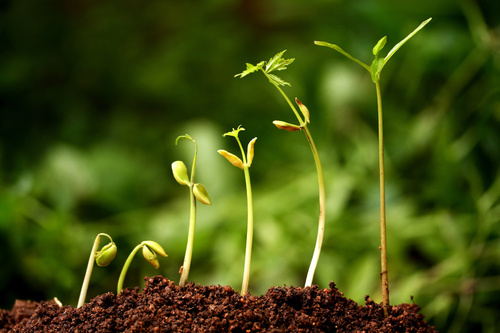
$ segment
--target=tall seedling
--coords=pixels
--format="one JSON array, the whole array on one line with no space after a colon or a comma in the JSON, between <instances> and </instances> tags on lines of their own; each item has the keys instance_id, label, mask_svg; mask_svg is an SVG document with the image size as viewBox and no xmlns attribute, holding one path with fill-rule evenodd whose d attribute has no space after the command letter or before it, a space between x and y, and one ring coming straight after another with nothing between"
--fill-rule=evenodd
<instances>
[{"instance_id":1,"label":"tall seedling","mask_svg":"<svg viewBox=\"0 0 500 333\"><path fill-rule=\"evenodd\" d=\"M383 134L383 125L382 102L380 84L380 75L383 68L388 61L401 46L405 43L427 24L433 18L429 18L423 22L412 32L405 38L393 47L384 58L379 58L379 53L385 45L387 40L386 36L380 39L374 47L372 51L374 59L370 66L355 58L341 48L337 45L320 41L315 41L316 45L329 47L342 54L353 61L359 64L369 72L376 89L378 116L379 156L380 186L380 219L381 243L380 247L381 253L381 270L382 292L384 314L388 316L389 298L389 288L388 279L387 256L386 227L385 192L385 184Z\"/></svg>"},{"instance_id":2,"label":"tall seedling","mask_svg":"<svg viewBox=\"0 0 500 333\"><path fill-rule=\"evenodd\" d=\"M260 71L266 76L269 81L280 93L286 101L297 118L299 125L292 124L282 121L277 120L273 122L277 128L289 131L303 131L312 151L317 170L319 193L319 218L317 238L315 248L306 279L305 287L311 286L316 268L318 263L324 236L325 220L325 208L326 200L324 176L322 167L318 152L307 125L310 121L310 115L307 107L296 98L295 101L301 112L302 118L293 104L281 88L283 86L290 86L290 84L271 72L285 70L295 59L285 59L281 58L286 50L277 54L267 62L263 61L255 65L247 63L247 69L241 73L236 75L242 78L256 71Z\"/></svg>"}]
</instances>

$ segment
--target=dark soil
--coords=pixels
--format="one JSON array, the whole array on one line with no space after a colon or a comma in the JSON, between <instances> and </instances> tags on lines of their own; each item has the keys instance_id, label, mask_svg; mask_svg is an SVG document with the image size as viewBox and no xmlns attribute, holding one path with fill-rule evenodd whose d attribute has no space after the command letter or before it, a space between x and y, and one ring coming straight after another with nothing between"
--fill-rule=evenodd
<instances>
[{"instance_id":1,"label":"dark soil","mask_svg":"<svg viewBox=\"0 0 500 333\"><path fill-rule=\"evenodd\" d=\"M38 302L17 301L12 311L0 310L0 332L436 332L434 328L426 324L417 304L402 304L389 308L389 316L385 318L380 305L375 303L367 297L364 307L345 297L335 287L334 282L330 283L330 289L320 289L316 286L306 288L292 287L272 287L265 295L257 297L248 294L243 297L229 286L202 286L191 283L182 288L161 276L146 278L146 286L141 293L138 287L132 290L127 288L119 295L108 293L98 296L79 309L69 306L60 307L54 301Z\"/></svg>"}]
</instances>

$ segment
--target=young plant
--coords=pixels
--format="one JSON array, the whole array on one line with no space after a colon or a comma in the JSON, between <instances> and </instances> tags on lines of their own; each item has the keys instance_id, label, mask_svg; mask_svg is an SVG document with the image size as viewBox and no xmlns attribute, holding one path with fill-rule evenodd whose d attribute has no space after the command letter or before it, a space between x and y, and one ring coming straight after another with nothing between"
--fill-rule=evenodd
<instances>
[{"instance_id":1,"label":"young plant","mask_svg":"<svg viewBox=\"0 0 500 333\"><path fill-rule=\"evenodd\" d=\"M111 237L107 234L103 233L99 233L96 237L92 248L88 263L87 268L81 290L77 307L79 308L84 304L94 263L94 260L98 266L106 266L116 257L117 248ZM99 245L101 236L109 237L110 243L106 244L99 252L98 249Z\"/></svg>"},{"instance_id":2,"label":"young plant","mask_svg":"<svg viewBox=\"0 0 500 333\"><path fill-rule=\"evenodd\" d=\"M227 159L230 163L244 171L247 195L247 233L245 257L244 273L243 278L241 293L243 295L247 293L248 289L250 272L251 256L253 237L253 205L251 185L249 170L254 157L254 146L257 138L254 138L249 142L246 155L240 140L238 136L240 131L246 130L240 126L235 130L234 127L231 132L224 133L223 136L233 136L236 140L240 148L242 156L242 160L235 155L224 150L218 150L219 153Z\"/></svg>"},{"instance_id":3,"label":"young plant","mask_svg":"<svg viewBox=\"0 0 500 333\"><path fill-rule=\"evenodd\" d=\"M157 254L167 258L167 255L162 247L157 243L153 241L143 241L133 249L126 261L123 267L118 281L117 288L117 295L120 294L123 289L123 284L126 274L131 263L133 258L138 250L142 248L142 252L145 259L155 267L156 269L159 268L159 262L157 256Z\"/></svg>"},{"instance_id":4,"label":"young plant","mask_svg":"<svg viewBox=\"0 0 500 333\"><path fill-rule=\"evenodd\" d=\"M186 166L182 161L176 161L172 163L172 169L173 175L177 182L182 185L188 186L190 191L190 219L189 224L188 239L184 261L180 271L181 271L181 276L179 284L182 288L186 284L190 270L193 250L194 237L196 222L196 200L199 200L202 204L211 205L211 202L208 193L203 185L198 183L194 183L195 170L196 166L197 154L198 147L196 141L187 134L186 134L177 138L175 143L177 144L179 140L188 140L194 143L195 149L191 172L191 177L189 178Z\"/></svg>"},{"instance_id":5,"label":"young plant","mask_svg":"<svg viewBox=\"0 0 500 333\"><path fill-rule=\"evenodd\" d=\"M307 125L310 123L310 114L308 108L296 98L295 101L301 112L303 119L299 114L296 108L281 88L281 86L292 86L271 72L285 70L289 64L293 62L295 58L287 59L281 58L286 50L277 54L268 61L262 61L256 65L246 63L248 69L234 76L242 78L256 71L260 71L266 76L269 81L280 93L286 101L295 115L299 123L298 125L292 124L282 121L277 120L272 123L278 128L289 131L303 131L311 149L316 166L318 179L319 197L319 215L318 230L315 248L306 279L305 287L311 286L315 272L318 263L324 237L325 219L325 209L326 201L325 184L323 170L318 152L310 132Z\"/></svg>"},{"instance_id":6,"label":"young plant","mask_svg":"<svg viewBox=\"0 0 500 333\"><path fill-rule=\"evenodd\" d=\"M380 75L383 68L396 51L428 23L433 18L429 18L423 22L412 32L405 38L393 47L384 58L379 58L379 53L385 45L387 40L386 36L380 39L374 47L372 51L374 59L370 65L366 64L355 58L338 46L330 43L319 41L315 41L316 45L329 47L342 54L353 61L359 64L369 72L376 89L378 116L379 155L380 187L380 219L381 243L380 247L381 253L381 270L382 292L384 314L388 316L389 298L389 288L388 279L387 256L386 227L385 192L384 150L383 143L383 125L382 102L380 84Z\"/></svg>"}]
</instances>

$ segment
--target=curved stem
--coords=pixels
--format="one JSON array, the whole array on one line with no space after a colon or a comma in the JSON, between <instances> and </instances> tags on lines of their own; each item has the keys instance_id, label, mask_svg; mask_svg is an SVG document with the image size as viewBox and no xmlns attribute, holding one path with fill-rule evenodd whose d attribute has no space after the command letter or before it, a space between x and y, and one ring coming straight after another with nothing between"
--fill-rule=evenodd
<instances>
[{"instance_id":1,"label":"curved stem","mask_svg":"<svg viewBox=\"0 0 500 333\"><path fill-rule=\"evenodd\" d=\"M388 273L387 262L387 253L386 230L386 221L385 198L384 152L383 137L383 121L382 104L380 84L378 80L375 84L376 88L378 113L379 151L379 159L380 181L380 221L381 243L380 247L381 253L381 273L382 291L384 315L388 317L389 295Z\"/></svg>"},{"instance_id":2,"label":"curved stem","mask_svg":"<svg viewBox=\"0 0 500 333\"><path fill-rule=\"evenodd\" d=\"M309 269L306 280L305 287L311 286L315 272L319 259L323 241L326 215L325 217L326 197L326 193L325 186L324 175L321 163L317 149L306 125L304 125L303 130L310 145L314 158L316 166L318 179L319 193L319 218L317 238L315 248Z\"/></svg>"},{"instance_id":3,"label":"curved stem","mask_svg":"<svg viewBox=\"0 0 500 333\"><path fill-rule=\"evenodd\" d=\"M100 241L100 236L104 236L108 237L111 241L112 243L112 240L110 236L104 233L99 233L96 237L92 248L88 263L87 268L81 290L78 303L77 308L81 307L84 304L89 285L90 279L93 269L93 267Z\"/></svg>"},{"instance_id":4,"label":"curved stem","mask_svg":"<svg viewBox=\"0 0 500 333\"><path fill-rule=\"evenodd\" d=\"M262 71L263 73L276 88L284 98L287 102L290 107L294 113L299 122L302 127L305 123L300 116L298 112L293 104L288 97L280 87L270 79L267 73L263 70Z\"/></svg>"},{"instance_id":5,"label":"curved stem","mask_svg":"<svg viewBox=\"0 0 500 333\"><path fill-rule=\"evenodd\" d=\"M130 265L133 259L133 258L137 252L143 245L142 241L141 243L134 248L128 257L124 265L120 274L117 286L117 294L118 296L121 292L123 288L124 279Z\"/></svg>"},{"instance_id":6,"label":"curved stem","mask_svg":"<svg viewBox=\"0 0 500 333\"><path fill-rule=\"evenodd\" d=\"M323 241L325 224L326 216L325 218L326 196L324 176L323 170L317 149L307 126L307 122L302 119L294 106L288 97L278 85L270 81L278 90L285 99L297 118L309 144L314 158L318 177L319 199L319 210L318 233L315 248L311 262L306 279L305 287L311 286L315 272L318 263Z\"/></svg>"}]
</instances>

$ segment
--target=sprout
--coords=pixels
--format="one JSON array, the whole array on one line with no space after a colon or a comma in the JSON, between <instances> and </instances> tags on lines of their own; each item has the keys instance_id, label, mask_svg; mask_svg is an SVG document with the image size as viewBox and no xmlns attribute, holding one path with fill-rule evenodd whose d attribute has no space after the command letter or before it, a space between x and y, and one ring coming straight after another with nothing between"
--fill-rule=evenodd
<instances>
[{"instance_id":1,"label":"sprout","mask_svg":"<svg viewBox=\"0 0 500 333\"><path fill-rule=\"evenodd\" d=\"M133 258L138 250L142 248L143 255L145 259L157 269L159 266L159 262L157 258L157 254L163 257L167 257L167 255L162 247L157 243L153 241L143 241L133 249L126 261L122 269L121 273L119 277L117 288L117 294L120 294L123 288L124 279Z\"/></svg>"},{"instance_id":2,"label":"sprout","mask_svg":"<svg viewBox=\"0 0 500 333\"><path fill-rule=\"evenodd\" d=\"M253 138L249 143L247 147L247 151L246 156L242 146L242 145L238 136L240 131L246 130L239 125L238 128L224 134L223 136L233 136L236 140L240 148L242 156L242 160L235 155L224 150L218 150L219 153L227 159L230 163L244 171L247 193L247 234L245 258L244 272L241 293L243 296L248 290L250 271L251 256L253 237L253 203L249 169L253 161L254 155L254 146L257 138Z\"/></svg>"},{"instance_id":3,"label":"sprout","mask_svg":"<svg viewBox=\"0 0 500 333\"><path fill-rule=\"evenodd\" d=\"M179 140L188 140L194 143L195 149L191 172L191 177L189 178L187 169L185 165L182 161L176 161L172 163L172 169L173 175L177 182L182 185L188 186L190 190L190 216L188 236L188 240L183 265L181 268L181 276L179 284L181 286L185 286L189 275L192 258L195 228L196 224L196 200L197 200L206 205L211 205L211 201L207 191L203 185L198 183L194 183L195 170L196 168L197 152L198 148L195 140L187 134L180 136L176 139L176 145Z\"/></svg>"},{"instance_id":4,"label":"sprout","mask_svg":"<svg viewBox=\"0 0 500 333\"><path fill-rule=\"evenodd\" d=\"M92 248L88 263L77 306L79 308L84 304L94 263L94 260L98 266L106 266L116 257L117 248L111 237L107 234L103 233L99 233L96 237ZM106 245L99 251L98 250L101 235L109 238L110 242Z\"/></svg>"}]
</instances>

